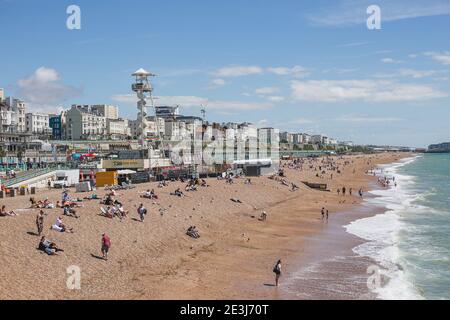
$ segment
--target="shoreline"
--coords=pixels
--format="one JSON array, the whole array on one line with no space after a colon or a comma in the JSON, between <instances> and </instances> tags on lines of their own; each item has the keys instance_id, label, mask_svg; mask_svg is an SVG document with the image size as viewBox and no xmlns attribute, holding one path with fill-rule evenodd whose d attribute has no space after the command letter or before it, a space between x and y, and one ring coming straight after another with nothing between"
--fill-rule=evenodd
<instances>
[{"instance_id":1,"label":"shoreline","mask_svg":"<svg viewBox=\"0 0 450 320\"><path fill-rule=\"evenodd\" d=\"M36 210L21 214L18 218L0 219L0 235L4 240L0 245L0 263L10 268L9 276L0 280L0 299L231 299L275 299L300 298L285 293L283 284L305 257L311 239L324 234L320 216L320 206L326 206L330 211L330 225L345 217L345 213L362 204L356 196L346 203L334 193L312 190L301 184L302 180L327 182L333 191L343 183L353 186L355 191L361 185L366 190L371 177L364 174L367 168L383 163L390 163L407 156L404 154L382 154L362 156L344 156L353 162L355 171L347 170L332 179L316 177L316 170L310 169L299 171L286 169L287 179L296 183L301 189L295 192L266 177L255 178L252 186L244 185L242 180L231 186L225 185L224 181L209 180L211 187L190 194L181 200L169 195L181 183L172 183L164 189L155 189L160 197L156 204L136 198L136 193L154 187L155 183L140 185L134 190L123 192L122 198L131 218L123 222L100 217L95 214L99 207L97 202L84 202L85 208L80 209L82 217L76 220L64 218L77 231L73 234L59 234L48 230L48 226L61 213L59 209L49 210L44 231L47 236L64 247L65 252L57 257L49 257L36 250L38 239L29 233L35 230L34 221ZM67 279L66 268L71 265L79 265L82 271L81 290L69 290L64 287ZM113 243L108 262L95 259L91 255L98 255L100 234L105 231L109 232ZM272 269L274 262L280 257L285 261L283 268L285 274L281 280L281 287L274 289ZM134 220L136 203L143 201L151 213L143 225ZM189 225L197 225L202 238L193 241L183 233ZM29 198L17 198L6 205L11 209L23 208ZM61 195L58 191L44 191L36 196L48 195L53 202ZM257 219L262 210L268 211L268 221L260 223ZM158 208L165 208L169 212L163 216L158 214ZM236 196L244 203L236 204L229 200ZM52 271L52 276L39 272L42 268ZM97 190L98 196L103 196L103 191ZM33 282L33 290L28 286Z\"/></svg>"}]
</instances>

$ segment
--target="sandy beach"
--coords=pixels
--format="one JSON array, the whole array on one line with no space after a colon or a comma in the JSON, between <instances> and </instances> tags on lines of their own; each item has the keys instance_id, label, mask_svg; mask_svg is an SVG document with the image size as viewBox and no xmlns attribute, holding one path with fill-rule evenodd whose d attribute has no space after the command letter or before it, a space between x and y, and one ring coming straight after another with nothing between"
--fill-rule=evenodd
<instances>
[{"instance_id":1,"label":"sandy beach","mask_svg":"<svg viewBox=\"0 0 450 320\"><path fill-rule=\"evenodd\" d=\"M291 191L289 187L267 177L252 178L252 185L245 184L243 179L235 179L233 185L216 179L207 179L209 187L201 187L198 191L185 193L186 198L169 195L178 187L184 190L182 182L170 182L167 187L157 188L157 182L140 185L131 190L119 191L117 197L130 212L129 217L123 221L101 217L99 200L85 201L77 212L82 218L64 217L65 223L74 229L74 233L59 233L49 229L58 216L62 216L62 209L45 210L44 235L65 250L56 256L49 256L37 249L39 238L36 234L35 218L39 209L29 209L29 196L0 200L10 210L14 210L20 216L0 218L0 263L4 273L0 280L0 299L305 299L374 298L363 289L364 263L357 267L349 260L331 262L337 272L357 275L361 284L354 287L355 295L339 296L334 289L336 273L322 274L322 278L291 281L301 267L331 253L348 252L360 239L342 236L341 226L353 219L375 213L358 210L361 200L357 194L358 189L370 190L375 178L364 173L378 164L390 163L411 155L406 153L346 156L332 160L339 164L341 174L328 172L318 175L321 158L314 162L303 165L303 170L285 168L286 180L299 186L299 190ZM74 265L81 269L81 290L69 290L66 285L68 267ZM101 235L105 232L110 236L112 243L108 261L99 259ZM273 265L279 259L283 260L283 275L280 288L274 287ZM35 199L42 200L47 197L54 203L61 198L61 190L39 190ZM312 190L300 181L327 183L331 192ZM139 193L153 188L159 196L158 200L139 199ZM143 202L149 212L144 223L138 222L137 207ZM185 234L187 228L196 225L201 237L195 240ZM353 189L353 195L338 196L336 189L344 187ZM329 223L322 222L320 211L325 206L330 212ZM267 221L257 221L263 209L268 213ZM72 190L70 194L72 198L88 196ZM96 193L102 198L107 192L100 188ZM232 198L238 198L242 203L233 203Z\"/></svg>"}]
</instances>

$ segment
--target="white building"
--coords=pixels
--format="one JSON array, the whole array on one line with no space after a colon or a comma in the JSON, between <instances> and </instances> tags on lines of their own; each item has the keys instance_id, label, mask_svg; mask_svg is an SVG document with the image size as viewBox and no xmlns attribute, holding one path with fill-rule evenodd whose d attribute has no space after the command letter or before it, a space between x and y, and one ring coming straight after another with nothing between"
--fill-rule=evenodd
<instances>
[{"instance_id":1,"label":"white building","mask_svg":"<svg viewBox=\"0 0 450 320\"><path fill-rule=\"evenodd\" d=\"M311 135L304 133L302 135L302 143L305 144L310 144L311 142Z\"/></svg>"},{"instance_id":2,"label":"white building","mask_svg":"<svg viewBox=\"0 0 450 320\"><path fill-rule=\"evenodd\" d=\"M117 106L102 104L98 105L92 105L91 107L91 111L92 113L96 113L101 116L105 117L106 119L110 119L114 120L119 119L119 109Z\"/></svg>"},{"instance_id":3,"label":"white building","mask_svg":"<svg viewBox=\"0 0 450 320\"><path fill-rule=\"evenodd\" d=\"M145 123L145 136L155 136L160 137L164 136L165 132L165 119L151 116L146 118ZM139 135L140 128L140 124L139 120L128 120L128 124L130 131L130 136L136 139Z\"/></svg>"},{"instance_id":4,"label":"white building","mask_svg":"<svg viewBox=\"0 0 450 320\"><path fill-rule=\"evenodd\" d=\"M175 141L181 140L180 139L179 124L177 121L173 120L166 119L165 124L165 131L164 135L166 140Z\"/></svg>"},{"instance_id":5,"label":"white building","mask_svg":"<svg viewBox=\"0 0 450 320\"><path fill-rule=\"evenodd\" d=\"M26 105L23 101L11 97L5 98L4 90L0 88L0 100L2 104L0 108L0 132L19 133L26 133L26 119L25 115L26 109Z\"/></svg>"},{"instance_id":6,"label":"white building","mask_svg":"<svg viewBox=\"0 0 450 320\"><path fill-rule=\"evenodd\" d=\"M281 132L280 135L280 141L288 143L293 143L293 135L291 133L287 132Z\"/></svg>"},{"instance_id":7,"label":"white building","mask_svg":"<svg viewBox=\"0 0 450 320\"><path fill-rule=\"evenodd\" d=\"M239 127L236 134L238 139L246 140L251 139L256 139L258 135L258 130L256 126L250 123L242 123Z\"/></svg>"},{"instance_id":8,"label":"white building","mask_svg":"<svg viewBox=\"0 0 450 320\"><path fill-rule=\"evenodd\" d=\"M113 140L115 140L126 139L129 135L130 137L130 129L129 124L127 119L106 119L107 129L106 129L108 137Z\"/></svg>"},{"instance_id":9,"label":"white building","mask_svg":"<svg viewBox=\"0 0 450 320\"><path fill-rule=\"evenodd\" d=\"M51 129L49 125L49 116L48 114L36 113L26 113L26 130L28 133L35 134L49 134L51 133Z\"/></svg>"},{"instance_id":10,"label":"white building","mask_svg":"<svg viewBox=\"0 0 450 320\"><path fill-rule=\"evenodd\" d=\"M292 134L292 140L293 144L303 144L303 134L299 133L294 133L296 134Z\"/></svg>"},{"instance_id":11,"label":"white building","mask_svg":"<svg viewBox=\"0 0 450 320\"><path fill-rule=\"evenodd\" d=\"M316 144L322 144L323 142L323 135L312 135L311 138L311 143Z\"/></svg>"},{"instance_id":12,"label":"white building","mask_svg":"<svg viewBox=\"0 0 450 320\"><path fill-rule=\"evenodd\" d=\"M106 118L103 116L101 116L97 113L93 113L90 108L82 107L72 106L72 108L66 112L66 138L70 140L100 140L106 138L107 130Z\"/></svg>"}]
</instances>

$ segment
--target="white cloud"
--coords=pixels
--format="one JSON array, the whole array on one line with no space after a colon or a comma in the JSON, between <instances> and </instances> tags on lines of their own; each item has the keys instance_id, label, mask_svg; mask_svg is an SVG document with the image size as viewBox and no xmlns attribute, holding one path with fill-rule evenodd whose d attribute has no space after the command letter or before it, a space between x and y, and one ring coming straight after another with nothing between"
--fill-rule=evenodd
<instances>
[{"instance_id":1,"label":"white cloud","mask_svg":"<svg viewBox=\"0 0 450 320\"><path fill-rule=\"evenodd\" d=\"M418 79L432 76L437 74L437 71L433 70L425 70L405 69L401 69L393 73L385 74L386 73L375 74L374 77L379 78L387 78L406 77L412 77L410 78Z\"/></svg>"},{"instance_id":2,"label":"white cloud","mask_svg":"<svg viewBox=\"0 0 450 320\"><path fill-rule=\"evenodd\" d=\"M402 63L404 62L400 60L396 60L391 58L385 58L381 59L382 62L388 64L395 64Z\"/></svg>"},{"instance_id":3,"label":"white cloud","mask_svg":"<svg viewBox=\"0 0 450 320\"><path fill-rule=\"evenodd\" d=\"M226 84L227 82L225 80L221 79L213 79L212 82L212 84L219 86L222 86Z\"/></svg>"},{"instance_id":4,"label":"white cloud","mask_svg":"<svg viewBox=\"0 0 450 320\"><path fill-rule=\"evenodd\" d=\"M291 76L299 78L308 76L310 73L307 69L301 66L297 65L290 67L283 66L273 67L264 68L260 66L250 66L234 65L223 67L213 72L216 77L224 78L231 77L236 77L252 75L261 75L265 73L270 73L281 76Z\"/></svg>"},{"instance_id":5,"label":"white cloud","mask_svg":"<svg viewBox=\"0 0 450 320\"><path fill-rule=\"evenodd\" d=\"M294 99L301 101L332 102L351 101L382 102L393 102L420 101L448 97L448 93L439 90L426 85L406 84L384 80L314 80L301 82L297 80L291 81L292 95Z\"/></svg>"},{"instance_id":6,"label":"white cloud","mask_svg":"<svg viewBox=\"0 0 450 320\"><path fill-rule=\"evenodd\" d=\"M314 123L314 121L309 119L303 118L298 118L294 120L289 122L291 124L310 124Z\"/></svg>"},{"instance_id":7,"label":"white cloud","mask_svg":"<svg viewBox=\"0 0 450 320\"><path fill-rule=\"evenodd\" d=\"M405 76L409 76L416 79L421 78L428 77L436 74L436 71L432 70L423 70L405 69L401 69L399 72L400 75Z\"/></svg>"},{"instance_id":8,"label":"white cloud","mask_svg":"<svg viewBox=\"0 0 450 320\"><path fill-rule=\"evenodd\" d=\"M296 66L290 67L271 67L267 68L267 71L274 74L279 75L290 75L296 77L306 77L310 75L310 72L305 68L301 66L297 65Z\"/></svg>"},{"instance_id":9,"label":"white cloud","mask_svg":"<svg viewBox=\"0 0 450 320\"><path fill-rule=\"evenodd\" d=\"M271 108L273 104L269 102L261 102L263 103L255 102L231 101L210 99L196 96L158 96L155 103L159 105L179 105L186 108L199 107L202 105L206 105L208 109L231 110L258 110ZM135 95L131 94L124 94L120 95L115 95L111 97L112 100L118 102L131 105L135 105L137 99Z\"/></svg>"},{"instance_id":10,"label":"white cloud","mask_svg":"<svg viewBox=\"0 0 450 320\"><path fill-rule=\"evenodd\" d=\"M424 54L431 57L432 59L444 65L450 65L450 52L445 52L441 53L435 52L428 52Z\"/></svg>"},{"instance_id":11,"label":"white cloud","mask_svg":"<svg viewBox=\"0 0 450 320\"><path fill-rule=\"evenodd\" d=\"M266 98L268 99L268 100L275 103L277 102L281 102L285 100L285 98L281 96L270 96Z\"/></svg>"},{"instance_id":12,"label":"white cloud","mask_svg":"<svg viewBox=\"0 0 450 320\"><path fill-rule=\"evenodd\" d=\"M257 88L255 91L256 94L265 95L278 93L281 90L277 87L260 87L262 88Z\"/></svg>"},{"instance_id":13,"label":"white cloud","mask_svg":"<svg viewBox=\"0 0 450 320\"><path fill-rule=\"evenodd\" d=\"M235 77L251 75L255 75L262 74L264 69L258 66L241 66L237 65L235 66L229 66L221 68L215 71L214 74L219 77Z\"/></svg>"},{"instance_id":14,"label":"white cloud","mask_svg":"<svg viewBox=\"0 0 450 320\"><path fill-rule=\"evenodd\" d=\"M60 76L55 69L45 67L41 67L33 71L35 72L26 78L18 80L18 87L19 89L17 95L30 104L34 111L45 112L58 112L57 105L72 97L80 94L81 90L77 88L64 84L60 82Z\"/></svg>"},{"instance_id":15,"label":"white cloud","mask_svg":"<svg viewBox=\"0 0 450 320\"><path fill-rule=\"evenodd\" d=\"M376 117L360 116L350 115L346 115L341 117L334 119L335 121L350 122L358 123L359 122L365 123L370 122L391 122L402 121L403 119L392 117Z\"/></svg>"},{"instance_id":16,"label":"white cloud","mask_svg":"<svg viewBox=\"0 0 450 320\"><path fill-rule=\"evenodd\" d=\"M381 7L382 23L386 22L423 17L445 15L450 14L450 3L439 0L430 0L426 1L414 0L403 1L399 0L395 1L389 0L378 0L376 4ZM320 26L345 26L365 23L368 16L365 9L374 2L369 0L357 1L342 0L336 1L331 5L325 7L325 9L311 14L308 17L312 24Z\"/></svg>"}]
</instances>

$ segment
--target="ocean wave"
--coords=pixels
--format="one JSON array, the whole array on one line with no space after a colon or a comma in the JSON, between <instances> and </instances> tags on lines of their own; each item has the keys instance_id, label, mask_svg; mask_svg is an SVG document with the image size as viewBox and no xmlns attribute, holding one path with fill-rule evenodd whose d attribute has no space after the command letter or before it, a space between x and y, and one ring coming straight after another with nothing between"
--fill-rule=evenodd
<instances>
[{"instance_id":1,"label":"ocean wave","mask_svg":"<svg viewBox=\"0 0 450 320\"><path fill-rule=\"evenodd\" d=\"M367 206L382 206L387 209L386 213L380 214L374 216L353 221L345 227L346 231L368 241L352 249L356 254L373 259L379 268L379 273L389 279L385 284L371 289L381 299L423 299L421 292L414 284L404 267L402 259L402 252L399 247L401 233L408 226L403 223L401 213L407 210L424 210L423 207L414 205L414 202L423 195L415 189L415 177L399 173L398 169L415 161L420 157L412 157L392 164L380 166L381 176L394 176L398 186L385 189L373 190L369 192L376 197L366 199Z\"/></svg>"}]
</instances>

